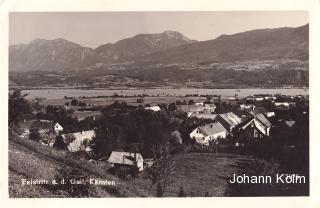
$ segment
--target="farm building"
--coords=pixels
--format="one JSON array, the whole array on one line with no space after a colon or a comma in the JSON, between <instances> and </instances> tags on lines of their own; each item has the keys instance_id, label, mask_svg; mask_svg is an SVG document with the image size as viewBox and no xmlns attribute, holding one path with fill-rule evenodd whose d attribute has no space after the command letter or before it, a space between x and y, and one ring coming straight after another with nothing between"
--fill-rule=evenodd
<instances>
[{"instance_id":1,"label":"farm building","mask_svg":"<svg viewBox=\"0 0 320 208\"><path fill-rule=\"evenodd\" d=\"M147 107L144 109L148 110L151 110L155 112L159 111L162 109L158 106L152 106L151 107Z\"/></svg>"},{"instance_id":2,"label":"farm building","mask_svg":"<svg viewBox=\"0 0 320 208\"><path fill-rule=\"evenodd\" d=\"M190 134L190 138L193 139L198 143L204 145L209 145L211 141L215 141L218 138L226 138L226 137L228 133L226 129L218 122L214 122L214 123L207 124L202 126L200 126L193 130Z\"/></svg>"},{"instance_id":3,"label":"farm building","mask_svg":"<svg viewBox=\"0 0 320 208\"><path fill-rule=\"evenodd\" d=\"M271 124L269 120L262 114L258 114L251 120L240 128L242 130L247 131L248 137L253 138L262 138L270 135Z\"/></svg>"},{"instance_id":4,"label":"farm building","mask_svg":"<svg viewBox=\"0 0 320 208\"><path fill-rule=\"evenodd\" d=\"M220 114L216 117L216 121L218 121L230 134L234 128L239 124L242 122L241 118L236 115L235 113L231 112L228 113Z\"/></svg>"},{"instance_id":5,"label":"farm building","mask_svg":"<svg viewBox=\"0 0 320 208\"><path fill-rule=\"evenodd\" d=\"M114 167L126 166L129 167L135 167L139 170L137 171L143 171L143 159L140 153L127 152L123 152L113 151L110 156L108 160L109 162L113 164Z\"/></svg>"},{"instance_id":6,"label":"farm building","mask_svg":"<svg viewBox=\"0 0 320 208\"><path fill-rule=\"evenodd\" d=\"M63 142L66 146L69 151L72 152L82 151L90 152L91 150L90 146L89 145L90 143L96 135L94 130L90 130L88 131L77 132L75 133L63 134L61 135Z\"/></svg>"},{"instance_id":7,"label":"farm building","mask_svg":"<svg viewBox=\"0 0 320 208\"><path fill-rule=\"evenodd\" d=\"M78 121L82 121L86 119L87 118L92 118L90 119L95 120L103 115L102 114L100 111L75 111L72 115L72 117L78 120Z\"/></svg>"},{"instance_id":8,"label":"farm building","mask_svg":"<svg viewBox=\"0 0 320 208\"><path fill-rule=\"evenodd\" d=\"M257 106L258 107L254 107L251 113L254 115L262 114L266 116L267 117L274 117L275 115L276 114L272 111L268 111L266 108Z\"/></svg>"},{"instance_id":9,"label":"farm building","mask_svg":"<svg viewBox=\"0 0 320 208\"><path fill-rule=\"evenodd\" d=\"M191 113L190 112L189 117L195 117L201 119L208 119L215 120L215 119L218 114L214 114L209 112L205 112L201 113Z\"/></svg>"},{"instance_id":10,"label":"farm building","mask_svg":"<svg viewBox=\"0 0 320 208\"><path fill-rule=\"evenodd\" d=\"M248 112L244 110L233 110L232 112L238 117L240 118L241 122L241 123L253 118L252 114L251 114Z\"/></svg>"},{"instance_id":11,"label":"farm building","mask_svg":"<svg viewBox=\"0 0 320 208\"><path fill-rule=\"evenodd\" d=\"M177 105L177 109L180 111L190 113L201 112L205 110L205 107L202 105Z\"/></svg>"},{"instance_id":12,"label":"farm building","mask_svg":"<svg viewBox=\"0 0 320 208\"><path fill-rule=\"evenodd\" d=\"M245 110L250 111L254 108L254 105L252 104L241 104L240 107L241 110Z\"/></svg>"},{"instance_id":13,"label":"farm building","mask_svg":"<svg viewBox=\"0 0 320 208\"><path fill-rule=\"evenodd\" d=\"M33 122L30 127L30 130L44 131L48 132L51 131L57 133L63 131L63 127L58 123L55 123L51 121L45 120L37 120Z\"/></svg>"}]
</instances>

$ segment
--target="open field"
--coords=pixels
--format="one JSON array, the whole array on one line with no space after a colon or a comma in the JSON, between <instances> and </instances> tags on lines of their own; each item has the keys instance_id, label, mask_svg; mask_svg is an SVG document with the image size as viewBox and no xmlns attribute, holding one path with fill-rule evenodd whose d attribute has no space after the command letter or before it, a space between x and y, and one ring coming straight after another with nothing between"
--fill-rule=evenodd
<instances>
[{"instance_id":1,"label":"open field","mask_svg":"<svg viewBox=\"0 0 320 208\"><path fill-rule=\"evenodd\" d=\"M120 96L136 96L145 94L151 96L162 96L160 97L171 96L176 97L195 94L202 95L220 95L224 97L234 96L236 93L240 97L248 96L258 94L274 94L297 95L308 95L308 88L276 88L270 89L262 88L234 89L207 89L185 88L178 89L172 88L149 88L145 89L82 89L41 89L23 90L22 92L28 94L27 99L33 99L36 97L40 97L48 99L61 99L65 96L78 98L76 97L86 96L90 97L97 96L111 96L116 93Z\"/></svg>"},{"instance_id":2,"label":"open field","mask_svg":"<svg viewBox=\"0 0 320 208\"><path fill-rule=\"evenodd\" d=\"M224 196L227 186L227 179L232 177L233 174L238 172L241 167L256 159L254 157L246 155L229 154L211 153L188 153L184 154L180 154L175 156L173 160L175 165L175 169L169 177L172 182L168 184L168 186L165 191L164 196L169 197L177 197L181 185L188 196L196 196L200 197L205 195L207 191L211 196L215 197ZM142 175L140 178L135 180L135 187L140 188L146 187L149 188L151 184L149 180L145 180ZM156 188L155 186L150 193L155 194Z\"/></svg>"}]
</instances>

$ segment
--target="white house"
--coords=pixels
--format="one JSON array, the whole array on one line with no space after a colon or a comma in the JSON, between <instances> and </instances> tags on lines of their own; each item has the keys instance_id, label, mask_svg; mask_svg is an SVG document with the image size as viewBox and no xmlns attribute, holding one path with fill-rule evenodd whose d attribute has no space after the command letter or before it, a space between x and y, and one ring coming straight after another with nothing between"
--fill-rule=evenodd
<instances>
[{"instance_id":1,"label":"white house","mask_svg":"<svg viewBox=\"0 0 320 208\"><path fill-rule=\"evenodd\" d=\"M214 122L214 123L207 124L202 126L200 126L195 129L189 134L190 138L195 140L198 143L204 145L210 145L208 144L212 141L214 141L218 138L226 138L227 134L227 130L218 122Z\"/></svg>"},{"instance_id":2,"label":"white house","mask_svg":"<svg viewBox=\"0 0 320 208\"><path fill-rule=\"evenodd\" d=\"M153 106L152 107L148 107L144 108L147 110L151 110L156 112L161 110L162 109L158 106Z\"/></svg>"},{"instance_id":3,"label":"white house","mask_svg":"<svg viewBox=\"0 0 320 208\"><path fill-rule=\"evenodd\" d=\"M67 134L62 134L61 136L63 140L63 141L66 145L68 150L71 152L75 152L83 150L84 151L90 151L91 149L89 146L89 144L93 139L96 135L94 130L88 130L90 131L85 131Z\"/></svg>"},{"instance_id":4,"label":"white house","mask_svg":"<svg viewBox=\"0 0 320 208\"><path fill-rule=\"evenodd\" d=\"M123 152L113 151L110 156L108 160L111 163L115 166L122 166L137 167L138 171L143 171L143 159L140 153L127 152Z\"/></svg>"},{"instance_id":5,"label":"white house","mask_svg":"<svg viewBox=\"0 0 320 208\"><path fill-rule=\"evenodd\" d=\"M63 127L58 123L57 122L54 126L54 130L57 134L58 133L63 131Z\"/></svg>"}]
</instances>

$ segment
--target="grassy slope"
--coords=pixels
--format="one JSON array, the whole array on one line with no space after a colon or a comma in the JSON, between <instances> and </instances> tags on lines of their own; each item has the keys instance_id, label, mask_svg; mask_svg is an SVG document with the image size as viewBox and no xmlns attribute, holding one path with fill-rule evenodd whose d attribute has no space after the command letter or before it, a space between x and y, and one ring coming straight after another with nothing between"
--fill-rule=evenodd
<instances>
[{"instance_id":1,"label":"grassy slope","mask_svg":"<svg viewBox=\"0 0 320 208\"><path fill-rule=\"evenodd\" d=\"M128 187L125 182L111 175L106 171L107 167L102 161L100 164L93 164L83 159L71 159L73 158L66 159L66 152L52 149L44 146L38 143L19 138L13 136L9 136L9 193L10 197L68 197L67 193L61 191L53 193L42 186L21 186L21 178L30 179L53 179L57 173L57 167L74 168L79 169L90 178L98 178L111 180L115 180L117 184L115 188L112 187L108 189L98 186L90 186L90 192L92 196L99 197L131 197L144 196L144 193L136 189L132 189L129 185Z\"/></svg>"},{"instance_id":2,"label":"grassy slope","mask_svg":"<svg viewBox=\"0 0 320 208\"><path fill-rule=\"evenodd\" d=\"M138 178L134 179L122 180L110 174L106 171L107 167L102 161L100 164L93 164L83 159L74 159L70 158L66 161L66 152L52 149L44 146L38 143L10 136L9 145L9 189L10 197L68 197L67 193L62 191L53 193L41 186L21 186L21 178L52 178L55 176L57 167L69 167L78 168L91 177L104 179L115 180L119 182L115 189L110 190L95 186L90 186L91 195L95 197L133 197L146 196L149 190L151 184L150 180L146 178L146 171L141 174ZM223 196L227 186L226 179L231 178L232 174L237 173L240 167L255 159L249 156L232 154L196 153L187 153L174 156L175 166L175 171L169 176L173 182L169 184L163 196L176 197L181 185L189 197L192 191L194 196L204 196L204 192L209 192L211 196ZM153 187L149 196L155 195L156 187Z\"/></svg>"},{"instance_id":3,"label":"grassy slope","mask_svg":"<svg viewBox=\"0 0 320 208\"><path fill-rule=\"evenodd\" d=\"M231 178L233 174L238 172L239 168L244 165L245 165L256 158L244 155L211 153L186 153L174 157L175 171L169 176L172 182L168 184L168 186L165 191L164 196L171 197L176 197L179 191L180 186L183 186L187 196L191 196L192 191L194 196L204 196L205 192L209 192L211 196L223 196L227 187L227 183L226 179ZM145 189L146 193L150 185L150 180L146 180L143 176L135 180L135 186L138 188ZM150 193L154 195L156 190L155 186Z\"/></svg>"}]
</instances>

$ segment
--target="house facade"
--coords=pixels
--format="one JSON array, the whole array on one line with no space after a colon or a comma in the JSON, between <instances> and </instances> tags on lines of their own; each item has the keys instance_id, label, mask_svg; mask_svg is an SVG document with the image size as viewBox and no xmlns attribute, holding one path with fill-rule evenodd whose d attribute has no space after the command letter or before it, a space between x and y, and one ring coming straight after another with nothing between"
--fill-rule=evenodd
<instances>
[{"instance_id":1,"label":"house facade","mask_svg":"<svg viewBox=\"0 0 320 208\"><path fill-rule=\"evenodd\" d=\"M256 116L246 124L240 128L248 134L246 135L250 138L263 138L267 136L270 136L271 123L270 122L263 114L259 114Z\"/></svg>"},{"instance_id":2,"label":"house facade","mask_svg":"<svg viewBox=\"0 0 320 208\"><path fill-rule=\"evenodd\" d=\"M189 134L190 138L195 140L198 144L205 145L207 145L206 146L210 144L210 142L215 141L219 138L223 138L222 139L226 138L226 137L228 133L226 129L218 122L214 122L214 123L207 124L196 128Z\"/></svg>"}]
</instances>

